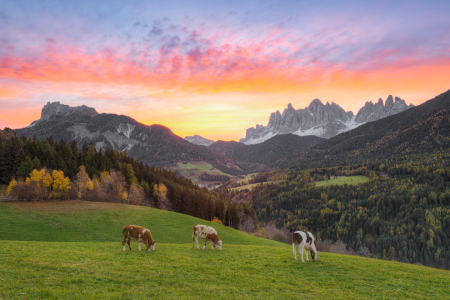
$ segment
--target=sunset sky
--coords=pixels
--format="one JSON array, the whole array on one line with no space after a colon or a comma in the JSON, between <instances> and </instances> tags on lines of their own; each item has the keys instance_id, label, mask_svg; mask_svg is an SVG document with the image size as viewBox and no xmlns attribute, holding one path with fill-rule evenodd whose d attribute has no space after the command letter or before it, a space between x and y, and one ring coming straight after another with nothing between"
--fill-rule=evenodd
<instances>
[{"instance_id":1,"label":"sunset sky","mask_svg":"<svg viewBox=\"0 0 450 300\"><path fill-rule=\"evenodd\" d=\"M450 88L450 1L302 1L298 0L286 1L186 1L129 1L119 0L35 1L0 0L0 127L21 128L40 118L41 109L48 102L58 101L71 106L87 105L102 113L125 114L147 125L162 124L181 137L197 134L209 139L238 140L244 137L246 129L257 124L267 125L270 113L285 108L290 102L295 109L304 108L316 97L323 102L334 102L355 113L367 101L374 102L391 94L406 100L407 104L418 105Z\"/></svg>"}]
</instances>

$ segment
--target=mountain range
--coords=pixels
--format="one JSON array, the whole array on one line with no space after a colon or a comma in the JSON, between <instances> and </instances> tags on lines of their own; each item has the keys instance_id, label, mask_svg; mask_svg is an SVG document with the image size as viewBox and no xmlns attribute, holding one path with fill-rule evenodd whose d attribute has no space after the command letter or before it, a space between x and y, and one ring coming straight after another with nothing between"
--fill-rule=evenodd
<instances>
[{"instance_id":1,"label":"mountain range","mask_svg":"<svg viewBox=\"0 0 450 300\"><path fill-rule=\"evenodd\" d=\"M338 135L315 145L300 154L287 157L278 162L278 168L291 167L303 169L332 166L339 166L352 165L397 158L403 159L408 155L415 154L432 153L450 148L450 90L434 98L400 113L373 122L369 122L347 132Z\"/></svg>"},{"instance_id":2,"label":"mountain range","mask_svg":"<svg viewBox=\"0 0 450 300\"><path fill-rule=\"evenodd\" d=\"M194 144L176 135L168 128L161 125L144 125L127 116L112 114L98 114L96 110L87 106L71 107L56 102L47 104L43 107L40 119L35 121L25 128L16 130L18 135L35 137L41 140L51 137L56 140L76 141L79 145L92 143L98 151L108 148L126 152L144 163L158 167L170 167L182 161L201 160L206 161L218 169L230 175L240 175L294 165L307 167L324 165L327 160L341 158L344 152L359 151L400 130L408 130L408 126L416 129L415 122L421 118L415 113L421 111L425 104L411 108L402 99L389 96L385 104L381 99L375 105L369 102L354 116L352 112L346 112L335 103L323 105L319 100L314 100L305 110L295 110L290 104L281 115L279 112L272 114L269 124L265 129L278 129L277 134L257 144L247 144L240 142L230 142L218 141L214 143L199 136L186 137L192 141L203 142L204 146ZM335 132L341 130L339 126L351 119L359 127L327 139L313 135L307 136L298 136L298 131L293 133L284 133L283 128L303 126L299 121L307 113L311 116L314 124L321 124L331 133L333 123ZM370 121L386 114L397 114L377 121ZM410 116L407 125L399 122ZM397 121L396 126L390 123Z\"/></svg>"},{"instance_id":3,"label":"mountain range","mask_svg":"<svg viewBox=\"0 0 450 300\"><path fill-rule=\"evenodd\" d=\"M333 102L324 104L318 99L313 100L307 108L295 110L290 103L281 115L280 110L271 114L267 126L260 125L247 129L245 138L241 139L240 142L248 145L260 143L276 135L291 133L297 135L302 136L313 135L324 138L330 138L342 133L358 127L365 123L381 119L401 112L413 107L412 103L408 106L405 101L397 97L393 98L390 94L385 102L380 98L377 103L368 102L354 115L352 111L346 111L337 104Z\"/></svg>"},{"instance_id":4,"label":"mountain range","mask_svg":"<svg viewBox=\"0 0 450 300\"><path fill-rule=\"evenodd\" d=\"M45 104L41 112L41 118L31 123L28 127L15 130L18 135L34 137L43 141L50 137L55 140L76 141L80 148L84 143L93 144L97 151L104 150L108 148L126 152L131 156L143 162L160 168L173 166L182 161L196 161L203 160L225 173L232 175L239 175L257 172L266 171L274 167L275 162L290 155L298 153L323 140L322 138L311 136L303 137L291 135L277 136L257 145L246 145L238 142L210 141L194 135L192 139L210 146L196 145L187 141L176 135L168 128L161 125L144 125L127 116L112 114L99 114L95 109L86 106L72 107L56 102Z\"/></svg>"}]
</instances>

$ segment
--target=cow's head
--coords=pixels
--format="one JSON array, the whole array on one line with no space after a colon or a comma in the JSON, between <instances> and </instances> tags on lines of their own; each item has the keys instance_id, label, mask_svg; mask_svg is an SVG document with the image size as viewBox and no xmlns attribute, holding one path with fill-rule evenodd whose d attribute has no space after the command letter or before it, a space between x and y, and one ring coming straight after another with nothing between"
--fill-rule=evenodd
<instances>
[{"instance_id":1,"label":"cow's head","mask_svg":"<svg viewBox=\"0 0 450 300\"><path fill-rule=\"evenodd\" d=\"M222 241L220 239L218 242L214 244L214 248L215 247L219 250L221 250L222 245Z\"/></svg>"},{"instance_id":2,"label":"cow's head","mask_svg":"<svg viewBox=\"0 0 450 300\"><path fill-rule=\"evenodd\" d=\"M155 251L155 241L152 241L150 244L150 249L153 251Z\"/></svg>"}]
</instances>

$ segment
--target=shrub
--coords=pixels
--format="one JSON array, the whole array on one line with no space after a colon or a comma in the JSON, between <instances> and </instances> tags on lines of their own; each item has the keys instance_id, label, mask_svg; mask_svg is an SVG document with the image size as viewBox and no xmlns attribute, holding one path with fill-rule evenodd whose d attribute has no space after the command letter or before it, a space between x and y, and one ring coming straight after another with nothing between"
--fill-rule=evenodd
<instances>
[{"instance_id":1,"label":"shrub","mask_svg":"<svg viewBox=\"0 0 450 300\"><path fill-rule=\"evenodd\" d=\"M214 217L212 221L214 223L223 224L221 220L216 217Z\"/></svg>"}]
</instances>

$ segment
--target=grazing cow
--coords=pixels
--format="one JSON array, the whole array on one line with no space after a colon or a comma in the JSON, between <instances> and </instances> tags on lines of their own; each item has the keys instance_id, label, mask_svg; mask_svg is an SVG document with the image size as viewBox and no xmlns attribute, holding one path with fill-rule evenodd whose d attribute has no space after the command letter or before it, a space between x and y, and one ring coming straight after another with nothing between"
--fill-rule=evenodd
<instances>
[{"instance_id":1,"label":"grazing cow","mask_svg":"<svg viewBox=\"0 0 450 300\"><path fill-rule=\"evenodd\" d=\"M123 251L125 251L125 244L128 243L130 251L132 250L131 245L131 239L139 241L139 251L141 251L141 245L142 243L146 245L148 251L152 250L153 252L155 249L155 242L152 238L151 231L141 226L131 225L125 225L123 228Z\"/></svg>"},{"instance_id":2,"label":"grazing cow","mask_svg":"<svg viewBox=\"0 0 450 300\"><path fill-rule=\"evenodd\" d=\"M302 262L305 263L304 259L303 258L303 250L305 250L306 254L306 260L309 261L308 256L308 250L309 252L310 250L312 259L315 261L317 260L317 252L315 239L313 235L309 232L297 231L293 233L293 242L292 242L295 261L296 263L297 261L297 247L299 250L299 254L300 252Z\"/></svg>"},{"instance_id":3,"label":"grazing cow","mask_svg":"<svg viewBox=\"0 0 450 300\"><path fill-rule=\"evenodd\" d=\"M196 244L197 245L197 249L199 249L198 242L198 237L202 238L200 239L205 239L205 244L203 248L203 251L209 241L210 243L213 251L215 246L218 250L221 250L222 242L219 238L215 229L212 227L204 225L195 224L193 227L193 246L194 248Z\"/></svg>"}]
</instances>

